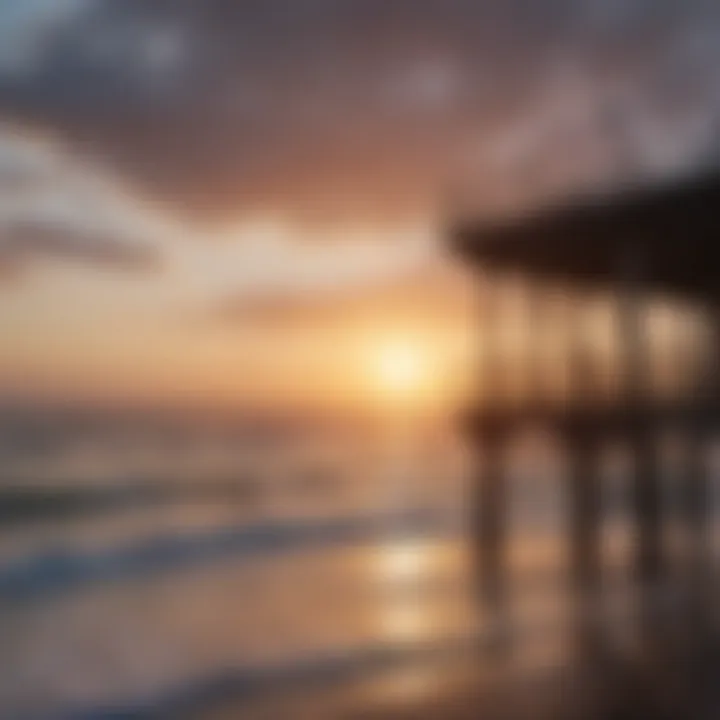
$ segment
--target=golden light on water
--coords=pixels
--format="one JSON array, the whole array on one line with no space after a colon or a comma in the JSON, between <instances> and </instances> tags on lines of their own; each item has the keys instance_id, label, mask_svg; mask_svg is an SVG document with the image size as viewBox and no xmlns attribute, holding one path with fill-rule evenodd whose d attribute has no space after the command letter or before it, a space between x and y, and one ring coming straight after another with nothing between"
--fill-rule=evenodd
<instances>
[{"instance_id":1,"label":"golden light on water","mask_svg":"<svg viewBox=\"0 0 720 720\"><path fill-rule=\"evenodd\" d=\"M427 636L433 625L433 619L428 609L419 603L403 602L403 603L388 604L383 610L381 618L381 628L386 639L395 642L407 642L419 640Z\"/></svg>"},{"instance_id":2,"label":"golden light on water","mask_svg":"<svg viewBox=\"0 0 720 720\"><path fill-rule=\"evenodd\" d=\"M392 583L404 582L416 580L423 574L427 572L430 558L430 552L427 546L414 540L408 540L390 544L382 549L379 558L380 573L382 578Z\"/></svg>"},{"instance_id":3,"label":"golden light on water","mask_svg":"<svg viewBox=\"0 0 720 720\"><path fill-rule=\"evenodd\" d=\"M386 593L381 609L379 618L382 631L385 637L394 641L406 641L415 640L425 635L432 627L432 617L427 605L418 601L415 590L416 584L426 578L431 570L432 549L426 544L415 539L396 540L380 549L377 558L377 566L378 582Z\"/></svg>"}]
</instances>

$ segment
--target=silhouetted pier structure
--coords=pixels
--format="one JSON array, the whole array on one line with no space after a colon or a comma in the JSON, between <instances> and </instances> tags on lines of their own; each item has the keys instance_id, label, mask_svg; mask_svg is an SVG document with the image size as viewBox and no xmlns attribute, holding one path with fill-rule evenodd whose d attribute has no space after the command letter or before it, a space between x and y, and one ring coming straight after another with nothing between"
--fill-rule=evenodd
<instances>
[{"instance_id":1,"label":"silhouetted pier structure","mask_svg":"<svg viewBox=\"0 0 720 720\"><path fill-rule=\"evenodd\" d=\"M600 457L609 442L622 442L632 458L630 484L633 531L632 583L637 601L634 626L643 648L668 639L670 616L682 626L683 644L691 636L709 648L714 634L709 470L706 453L720 421L720 368L718 361L720 317L720 174L712 174L641 188L627 188L613 196L585 196L501 222L462 221L455 226L452 241L455 252L477 267L482 276L482 366L478 404L468 415L466 427L480 459L475 485L478 594L486 616L497 620L497 628L508 628L509 587L508 548L508 477L503 461L504 450L518 430L529 425L549 428L564 448L567 464L569 578L574 600L576 637L584 650L603 643L598 600L602 595L603 574ZM693 308L709 333L704 350L705 367L674 393L659 393L650 384L653 353L646 324L648 308L658 300ZM667 518L662 500L659 436L669 427L682 437L685 449L678 508L686 539L680 573L666 555ZM613 322L613 390L600 388L600 362L588 339L587 303L600 297ZM549 323L549 304L562 297L566 353L564 388L558 391L539 361L543 333ZM521 369L513 368L501 348L508 323L513 323L527 350ZM503 282L512 277L522 300L509 315L504 310ZM690 348L676 348L677 374L683 374Z\"/></svg>"}]
</instances>

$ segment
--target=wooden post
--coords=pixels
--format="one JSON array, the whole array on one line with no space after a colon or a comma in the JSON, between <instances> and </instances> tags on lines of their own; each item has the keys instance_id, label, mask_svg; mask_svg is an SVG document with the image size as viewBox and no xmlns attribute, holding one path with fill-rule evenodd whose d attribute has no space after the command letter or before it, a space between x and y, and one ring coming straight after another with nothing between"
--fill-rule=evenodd
<instances>
[{"instance_id":1,"label":"wooden post","mask_svg":"<svg viewBox=\"0 0 720 720\"><path fill-rule=\"evenodd\" d=\"M485 281L484 290L481 374L482 396L478 414L482 420L476 440L481 445L482 465L475 482L476 495L474 502L476 556L478 563L479 597L487 620L493 623L497 638L503 634L507 600L506 535L507 501L506 473L504 463L504 428L499 420L503 412L502 382L503 364L498 345L502 309L496 281Z\"/></svg>"},{"instance_id":2,"label":"wooden post","mask_svg":"<svg viewBox=\"0 0 720 720\"><path fill-rule=\"evenodd\" d=\"M642 294L645 257L644 248L637 246L632 248L620 259L619 340L624 358L622 373L622 389L630 446L633 458L633 477L632 494L636 527L635 570L642 608L648 618L654 617L664 572L661 491L649 385L649 348L644 303L648 299Z\"/></svg>"},{"instance_id":3,"label":"wooden post","mask_svg":"<svg viewBox=\"0 0 720 720\"><path fill-rule=\"evenodd\" d=\"M524 354L523 371L525 376L523 380L523 403L531 410L537 411L538 415L543 415L550 405L550 394L551 384L547 374L547 365L539 361L538 354L545 339L547 324L548 301L543 286L529 277L524 280L522 288L523 292L522 312L524 344L523 348Z\"/></svg>"},{"instance_id":4,"label":"wooden post","mask_svg":"<svg viewBox=\"0 0 720 720\"><path fill-rule=\"evenodd\" d=\"M566 432L570 464L568 480L570 520L569 526L570 558L570 580L576 614L576 630L582 650L595 643L598 623L597 612L601 583L600 540L600 521L601 501L597 452L601 433L606 428L597 420L601 417L597 389L597 360L589 343L587 318L583 314L582 298L575 298L569 314L570 334L569 380L570 396L567 401L568 422Z\"/></svg>"},{"instance_id":5,"label":"wooden post","mask_svg":"<svg viewBox=\"0 0 720 720\"><path fill-rule=\"evenodd\" d=\"M712 506L713 500L710 484L710 471L707 460L708 442L712 436L720 393L720 379L718 375L720 355L720 309L716 303L708 308L707 314L710 327L710 339L709 358L693 394L691 411L688 420L686 470L682 479L682 506L687 552L684 577L690 602L687 612L691 631L704 635L708 629L713 601L712 540L710 523L713 510Z\"/></svg>"}]
</instances>

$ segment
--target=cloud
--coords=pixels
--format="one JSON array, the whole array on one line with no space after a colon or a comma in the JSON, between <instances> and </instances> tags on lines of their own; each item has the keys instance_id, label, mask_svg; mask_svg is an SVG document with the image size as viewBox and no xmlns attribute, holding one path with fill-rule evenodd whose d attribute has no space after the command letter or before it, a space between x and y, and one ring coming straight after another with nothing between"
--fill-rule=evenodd
<instances>
[{"instance_id":1,"label":"cloud","mask_svg":"<svg viewBox=\"0 0 720 720\"><path fill-rule=\"evenodd\" d=\"M446 326L460 326L473 315L474 295L470 278L457 268L436 262L418 265L384 277L377 277L373 280L350 283L311 290L292 289L231 293L212 308L212 315L224 323L246 327L256 325L265 328L283 329L302 328L331 329L393 326L405 328L436 328Z\"/></svg>"},{"instance_id":2,"label":"cloud","mask_svg":"<svg viewBox=\"0 0 720 720\"><path fill-rule=\"evenodd\" d=\"M158 254L147 246L117 240L110 237L106 238L84 235L80 231L33 222L0 228L0 269L4 268L6 274L11 276L23 270L30 264L39 260L54 260L67 261L120 270L144 271L158 269L160 260ZM0 278L4 274L0 271Z\"/></svg>"},{"instance_id":3,"label":"cloud","mask_svg":"<svg viewBox=\"0 0 720 720\"><path fill-rule=\"evenodd\" d=\"M228 1L115 0L10 0L1 6L0 17L19 18L14 54L32 57L20 73L0 61L0 116L56 133L80 155L111 168L140 195L165 204L169 211L201 220L233 219L241 215L282 215L309 223L355 219L397 220L436 214L448 187L464 186L479 212L503 207L510 195L521 204L586 183L616 183L618 176L668 174L714 154L720 122L720 7L704 0L555 0L488 2L461 0L305 0ZM499 163L496 147L510 145L517 149Z\"/></svg>"},{"instance_id":4,"label":"cloud","mask_svg":"<svg viewBox=\"0 0 720 720\"><path fill-rule=\"evenodd\" d=\"M449 178L461 176L470 157L478 204L491 203L495 187L502 194L533 195L524 178L529 163L539 184L548 176L551 187L573 188L578 178L607 178L608 154L618 156L617 147L607 148L607 106L617 108L615 124L634 150L621 160L621 172L668 172L703 155L713 142L719 103L720 9L702 0L616 0L472 2L465 0L308 0L157 2L96 0L80 11L66 14L60 31L43 36L43 53L35 53L31 71L0 81L0 113L59 132L76 150L99 158L132 182L138 193L166 203L172 210L203 217L285 213L302 219L413 216L432 212ZM510 169L487 160L496 144L507 143L518 131L526 135L525 151ZM567 68L576 68L588 99L577 99L577 81L567 79ZM546 132L525 132L522 128L545 124L557 128L550 142ZM578 157L573 169L554 172L554 162ZM585 102L592 115L579 118L577 104Z\"/></svg>"},{"instance_id":5,"label":"cloud","mask_svg":"<svg viewBox=\"0 0 720 720\"><path fill-rule=\"evenodd\" d=\"M7 126L0 128L0 280L14 279L39 261L63 261L128 271L145 271L159 267L162 253L149 221L143 223L142 208L136 207L114 182L106 180L102 173L76 161L49 139L20 133L16 129Z\"/></svg>"},{"instance_id":6,"label":"cloud","mask_svg":"<svg viewBox=\"0 0 720 720\"><path fill-rule=\"evenodd\" d=\"M66 31L71 28L81 15L90 8L93 0L4 0L0 5L0 76L22 76L33 72L43 62L47 49Z\"/></svg>"},{"instance_id":7,"label":"cloud","mask_svg":"<svg viewBox=\"0 0 720 720\"><path fill-rule=\"evenodd\" d=\"M118 9L117 4L106 0L4 0L0 5L0 77L11 83L33 82L51 72L54 79L66 79L62 90L66 92L73 89L72 75L93 82L88 95L73 95L71 101L91 96L100 90L99 80L123 79L136 83L136 90L162 79L168 79L174 70L182 65L183 39L176 23L162 20L155 22L152 13L133 13L132 3L124 3L123 9Z\"/></svg>"}]
</instances>

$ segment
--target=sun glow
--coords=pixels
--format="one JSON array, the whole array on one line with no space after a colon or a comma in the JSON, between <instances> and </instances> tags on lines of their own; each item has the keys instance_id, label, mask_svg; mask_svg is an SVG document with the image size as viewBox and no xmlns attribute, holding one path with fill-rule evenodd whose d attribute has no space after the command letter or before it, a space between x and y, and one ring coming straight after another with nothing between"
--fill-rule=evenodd
<instances>
[{"instance_id":1,"label":"sun glow","mask_svg":"<svg viewBox=\"0 0 720 720\"><path fill-rule=\"evenodd\" d=\"M387 341L379 348L375 362L376 379L379 386L385 393L394 396L410 396L424 391L431 381L430 365L426 350L415 343L408 341L398 340L396 341Z\"/></svg>"}]
</instances>

